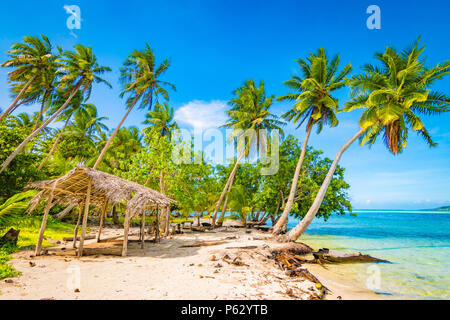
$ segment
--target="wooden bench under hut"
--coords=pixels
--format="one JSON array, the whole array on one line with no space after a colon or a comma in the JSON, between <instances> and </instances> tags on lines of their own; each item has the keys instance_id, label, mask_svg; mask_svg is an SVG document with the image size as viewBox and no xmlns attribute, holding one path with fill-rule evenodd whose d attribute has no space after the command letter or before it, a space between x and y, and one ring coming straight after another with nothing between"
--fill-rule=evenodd
<instances>
[{"instance_id":1,"label":"wooden bench under hut","mask_svg":"<svg viewBox=\"0 0 450 320\"><path fill-rule=\"evenodd\" d=\"M159 221L159 213L169 214L170 206L174 201L160 193L135 182L129 181L101 171L81 166L77 166L65 175L56 179L31 183L26 187L41 190L30 202L30 212L36 208L41 201L47 201L39 233L35 254L37 256L41 254L42 243L50 209L56 204L75 205L80 207L77 223L74 232L74 249L76 245L78 229L81 222L81 234L77 254L80 258L83 254L83 247L86 236L86 229L90 205L95 206L100 209L100 226L97 238L100 242L100 236L106 215L108 206L121 204L126 206L124 229L124 238L122 250L122 256L127 256L128 236L131 218L137 215L141 215L141 231L140 238L142 248L144 244L145 213L152 211L156 213L157 221Z\"/></svg>"}]
</instances>

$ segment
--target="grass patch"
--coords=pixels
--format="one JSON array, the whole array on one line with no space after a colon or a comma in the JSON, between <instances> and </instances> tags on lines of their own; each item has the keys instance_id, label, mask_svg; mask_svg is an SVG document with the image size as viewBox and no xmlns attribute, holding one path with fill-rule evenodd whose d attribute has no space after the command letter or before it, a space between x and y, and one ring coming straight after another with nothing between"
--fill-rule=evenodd
<instances>
[{"instance_id":1,"label":"grass patch","mask_svg":"<svg viewBox=\"0 0 450 320\"><path fill-rule=\"evenodd\" d=\"M37 241L39 230L42 220L42 216L23 216L15 222L7 226L2 226L0 229L0 235L2 235L11 228L20 230L19 237L17 245L5 244L0 249L0 279L10 278L21 274L6 262L12 258L11 254L23 248L29 248L35 245ZM72 231L75 226L70 224L65 223L55 219L50 216L47 222L47 227L44 236L46 238L50 238L56 241L61 240L65 237L73 235ZM55 245L49 241L44 239L43 242L43 247L49 247Z\"/></svg>"},{"instance_id":2,"label":"grass patch","mask_svg":"<svg viewBox=\"0 0 450 320\"><path fill-rule=\"evenodd\" d=\"M8 261L12 258L10 254L18 250L18 246L15 246L7 243L0 248L0 279L10 278L15 276L20 275L20 272L14 269L11 265L7 264L7 260Z\"/></svg>"}]
</instances>

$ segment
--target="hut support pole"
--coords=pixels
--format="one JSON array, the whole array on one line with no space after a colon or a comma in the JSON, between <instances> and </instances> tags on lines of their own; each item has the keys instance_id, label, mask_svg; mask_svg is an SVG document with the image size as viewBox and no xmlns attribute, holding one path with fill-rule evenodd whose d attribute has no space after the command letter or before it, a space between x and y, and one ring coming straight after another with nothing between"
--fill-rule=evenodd
<instances>
[{"instance_id":1,"label":"hut support pole","mask_svg":"<svg viewBox=\"0 0 450 320\"><path fill-rule=\"evenodd\" d=\"M83 253L84 239L85 239L86 229L88 217L89 212L90 198L92 183L93 182L89 181L87 189L86 199L85 203L83 219L81 236L80 238L80 242L78 252L78 257L81 257Z\"/></svg>"},{"instance_id":2,"label":"hut support pole","mask_svg":"<svg viewBox=\"0 0 450 320\"><path fill-rule=\"evenodd\" d=\"M128 237L130 222L130 213L128 207L126 210L124 225L124 236L122 252L122 256L126 256L127 255Z\"/></svg>"},{"instance_id":3,"label":"hut support pole","mask_svg":"<svg viewBox=\"0 0 450 320\"><path fill-rule=\"evenodd\" d=\"M145 237L145 210L142 211L141 226L140 232L141 242L141 248L144 249Z\"/></svg>"},{"instance_id":4,"label":"hut support pole","mask_svg":"<svg viewBox=\"0 0 450 320\"><path fill-rule=\"evenodd\" d=\"M102 207L102 209L100 217L100 222L99 229L97 237L97 242L100 242L100 239L102 230L106 216L108 200L106 198Z\"/></svg>"},{"instance_id":5,"label":"hut support pole","mask_svg":"<svg viewBox=\"0 0 450 320\"><path fill-rule=\"evenodd\" d=\"M36 246L35 252L35 256L39 256L41 251L42 243L44 237L44 233L46 228L47 221L49 213L50 210L53 205L52 203L53 197L53 190L52 190L47 201L47 204L44 210L44 214L39 232L38 239Z\"/></svg>"},{"instance_id":6,"label":"hut support pole","mask_svg":"<svg viewBox=\"0 0 450 320\"><path fill-rule=\"evenodd\" d=\"M155 234L155 243L158 242L159 242L159 230L160 232L159 227L160 229L159 224L159 209L157 205L156 212L156 219L155 223L156 221Z\"/></svg>"},{"instance_id":7,"label":"hut support pole","mask_svg":"<svg viewBox=\"0 0 450 320\"><path fill-rule=\"evenodd\" d=\"M84 206L82 202L79 206L79 210L78 217L75 229L74 230L73 246L74 250L76 248L76 244L77 240L78 229L80 225L82 213L83 207Z\"/></svg>"},{"instance_id":8,"label":"hut support pole","mask_svg":"<svg viewBox=\"0 0 450 320\"><path fill-rule=\"evenodd\" d=\"M164 218L165 218L164 223L164 235L166 238L169 234L170 224L170 208L168 205L167 207L163 207L165 208L163 209L165 213Z\"/></svg>"}]
</instances>

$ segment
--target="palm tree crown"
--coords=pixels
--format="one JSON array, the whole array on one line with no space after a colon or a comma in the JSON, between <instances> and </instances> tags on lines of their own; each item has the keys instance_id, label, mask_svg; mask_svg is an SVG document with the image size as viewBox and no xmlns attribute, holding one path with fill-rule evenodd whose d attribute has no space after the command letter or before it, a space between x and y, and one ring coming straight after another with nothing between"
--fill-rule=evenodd
<instances>
[{"instance_id":1,"label":"palm tree crown","mask_svg":"<svg viewBox=\"0 0 450 320\"><path fill-rule=\"evenodd\" d=\"M174 111L167 103L161 104L157 103L155 106L154 111L148 111L146 116L146 120L142 123L148 125L152 128L158 132L160 132L160 136L163 137L168 136L170 140L173 130L178 128L177 124L174 120Z\"/></svg>"},{"instance_id":2,"label":"palm tree crown","mask_svg":"<svg viewBox=\"0 0 450 320\"><path fill-rule=\"evenodd\" d=\"M410 49L399 52L388 46L385 52L376 54L376 59L381 62L381 66L368 64L363 67L364 73L353 77L351 81L353 99L346 104L345 110L349 111L359 107L364 109L360 119L360 126L366 131L360 143L374 144L378 136L382 134L384 142L391 153L399 155L406 146L409 128L416 132L425 139L430 147L436 146L419 115L434 115L449 111L450 98L444 94L430 89L432 84L450 72L450 60L431 68L426 68L424 59L420 57L425 48L419 46L419 38Z\"/></svg>"},{"instance_id":3,"label":"palm tree crown","mask_svg":"<svg viewBox=\"0 0 450 320\"><path fill-rule=\"evenodd\" d=\"M28 36L24 37L24 43L15 43L8 52L9 59L0 66L5 67L12 67L15 69L8 73L8 81L12 83L24 83L34 75L38 76L35 81L39 82L39 77L46 77L46 71L54 61L55 57L52 53L52 46L49 40L45 35L41 35L42 40L38 37Z\"/></svg>"},{"instance_id":4,"label":"palm tree crown","mask_svg":"<svg viewBox=\"0 0 450 320\"><path fill-rule=\"evenodd\" d=\"M230 102L231 108L225 112L229 118L226 124L221 127L233 128L234 132L229 139L238 138L240 134L244 134L250 130L255 130L256 145L260 148L260 130L278 130L283 135L282 127L285 122L279 121L277 116L273 115L269 110L273 104L274 96L267 97L265 93L264 81L260 82L258 88L255 84L254 80L250 79L232 93L236 96ZM252 141L247 142L249 143L245 143L245 153L248 154Z\"/></svg>"},{"instance_id":5,"label":"palm tree crown","mask_svg":"<svg viewBox=\"0 0 450 320\"><path fill-rule=\"evenodd\" d=\"M124 63L124 65L121 69L121 75L120 79L123 84L123 90L121 94L121 98L128 93L130 95L126 102L128 106L134 105L142 96L140 107L142 108L146 107L151 111L154 95L158 100L158 96L162 95L167 100L169 99L169 95L164 86L167 86L176 91L176 87L170 83L159 79L161 75L165 73L169 67L169 62L166 58L159 66L155 67L155 55L147 43L146 48L140 51L138 50L133 51L127 58Z\"/></svg>"},{"instance_id":6,"label":"palm tree crown","mask_svg":"<svg viewBox=\"0 0 450 320\"><path fill-rule=\"evenodd\" d=\"M299 122L298 128L307 120L307 131L316 123L318 126L318 132L320 132L324 124L332 126L339 124L335 114L339 106L338 100L332 96L333 92L345 86L348 74L353 70L350 64L345 65L343 69L337 74L340 61L340 55L335 55L330 61L325 51L323 48L319 48L316 54L310 52L310 56L306 61L302 59L296 60L302 73L302 78L293 74L292 78L283 83L296 92L278 97L277 100L282 101L296 101L292 109L282 116L293 123Z\"/></svg>"},{"instance_id":7,"label":"palm tree crown","mask_svg":"<svg viewBox=\"0 0 450 320\"><path fill-rule=\"evenodd\" d=\"M92 83L103 83L110 87L111 87L110 83L100 77L104 73L112 70L108 67L98 65L96 56L93 53L91 47L86 47L82 45L75 45L75 51L65 51L62 57L58 59L58 62L63 64L58 71L60 76L59 83L59 89L78 86L82 90L82 94L86 92L85 102L90 96L92 88Z\"/></svg>"},{"instance_id":8,"label":"palm tree crown","mask_svg":"<svg viewBox=\"0 0 450 320\"><path fill-rule=\"evenodd\" d=\"M14 69L8 73L8 82L11 83L11 93L15 98L10 106L0 117L0 121L13 111L21 104L26 103L26 104L33 103L38 99L41 94L47 98L51 87L55 79L56 61L59 56L52 54L52 46L49 40L45 35L41 35L41 39L38 37L26 36L23 43L15 43L8 52L8 60L1 64L2 67L8 67Z\"/></svg>"}]
</instances>

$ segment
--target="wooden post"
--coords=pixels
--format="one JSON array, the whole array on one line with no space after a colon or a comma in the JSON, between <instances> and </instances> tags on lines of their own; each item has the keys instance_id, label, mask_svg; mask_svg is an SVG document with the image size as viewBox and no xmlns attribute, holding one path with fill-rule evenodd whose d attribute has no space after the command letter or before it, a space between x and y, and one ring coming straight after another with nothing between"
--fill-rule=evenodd
<instances>
[{"instance_id":1,"label":"wooden post","mask_svg":"<svg viewBox=\"0 0 450 320\"><path fill-rule=\"evenodd\" d=\"M82 213L83 208L84 204L83 202L79 204L79 210L77 222L76 226L74 230L73 246L74 250L76 248L76 244L77 240L78 229L80 225Z\"/></svg>"},{"instance_id":2,"label":"wooden post","mask_svg":"<svg viewBox=\"0 0 450 320\"><path fill-rule=\"evenodd\" d=\"M47 222L49 212L53 205L52 203L53 197L53 189L50 193L49 198L48 196L47 204L44 210L44 214L39 232L38 239L36 246L35 252L35 256L39 256L40 254L41 249Z\"/></svg>"},{"instance_id":3,"label":"wooden post","mask_svg":"<svg viewBox=\"0 0 450 320\"><path fill-rule=\"evenodd\" d=\"M122 256L126 256L127 254L128 237L130 221L130 213L128 207L126 210L124 225L124 236L122 252Z\"/></svg>"},{"instance_id":4,"label":"wooden post","mask_svg":"<svg viewBox=\"0 0 450 320\"><path fill-rule=\"evenodd\" d=\"M159 242L159 209L157 204L156 213L156 218L155 225L156 223L155 232L155 243L158 242Z\"/></svg>"},{"instance_id":5,"label":"wooden post","mask_svg":"<svg viewBox=\"0 0 450 320\"><path fill-rule=\"evenodd\" d=\"M165 214L164 219L165 217L164 226L164 235L166 238L169 234L170 224L170 207L168 206L164 208Z\"/></svg>"},{"instance_id":6,"label":"wooden post","mask_svg":"<svg viewBox=\"0 0 450 320\"><path fill-rule=\"evenodd\" d=\"M106 197L103 205L102 208L102 210L100 216L100 223L97 238L97 242L100 242L101 233L106 216L108 201Z\"/></svg>"},{"instance_id":7,"label":"wooden post","mask_svg":"<svg viewBox=\"0 0 450 320\"><path fill-rule=\"evenodd\" d=\"M89 211L90 199L91 189L92 185L92 181L89 181L87 189L83 218L82 229L80 240L80 242L78 252L78 257L81 257L83 253L83 249L87 223Z\"/></svg>"},{"instance_id":8,"label":"wooden post","mask_svg":"<svg viewBox=\"0 0 450 320\"><path fill-rule=\"evenodd\" d=\"M141 248L144 249L145 239L145 208L142 212L141 225L140 235L141 237Z\"/></svg>"}]
</instances>

